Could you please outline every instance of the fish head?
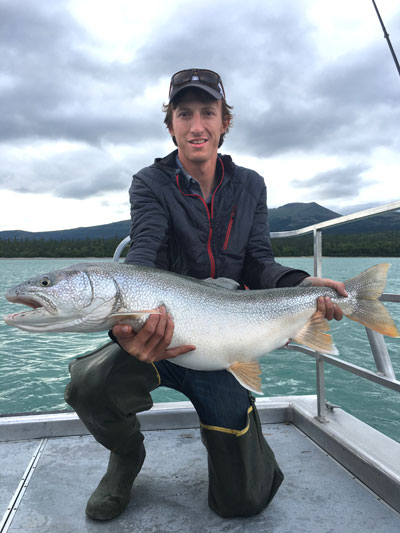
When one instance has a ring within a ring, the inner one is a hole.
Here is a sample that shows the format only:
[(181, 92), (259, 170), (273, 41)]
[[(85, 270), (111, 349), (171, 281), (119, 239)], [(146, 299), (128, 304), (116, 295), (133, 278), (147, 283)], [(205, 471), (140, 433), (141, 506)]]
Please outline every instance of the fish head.
[(3, 318), (7, 324), (26, 331), (35, 332), (88, 331), (97, 331), (96, 325), (107, 317), (113, 305), (115, 293), (114, 284), (108, 280), (99, 280), (95, 273), (91, 273), (81, 265), (73, 265), (73, 266), (51, 272), (29, 279), (14, 287), (9, 289), (6, 293), (7, 300), (13, 303), (26, 305), (32, 309), (7, 315)]

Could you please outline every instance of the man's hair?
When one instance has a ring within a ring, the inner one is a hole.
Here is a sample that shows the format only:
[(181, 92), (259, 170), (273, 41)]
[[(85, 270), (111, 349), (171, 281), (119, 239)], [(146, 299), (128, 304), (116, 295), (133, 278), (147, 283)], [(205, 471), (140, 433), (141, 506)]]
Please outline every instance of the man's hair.
[[(173, 112), (187, 95), (189, 92), (193, 96), (193, 100), (203, 103), (213, 102), (218, 101), (205, 91), (201, 89), (193, 88), (189, 88), (178, 93), (169, 104), (163, 104), (163, 110), (165, 114), (164, 122), (169, 130), (172, 126), (172, 120)], [(218, 148), (223, 144), (225, 134), (229, 131), (233, 118), (231, 111), (234, 108), (228, 104), (224, 98), (221, 100), (222, 104), (222, 121), (228, 121), (228, 126), (225, 132), (220, 137)], [(173, 143), (177, 146), (176, 137), (172, 136)]]

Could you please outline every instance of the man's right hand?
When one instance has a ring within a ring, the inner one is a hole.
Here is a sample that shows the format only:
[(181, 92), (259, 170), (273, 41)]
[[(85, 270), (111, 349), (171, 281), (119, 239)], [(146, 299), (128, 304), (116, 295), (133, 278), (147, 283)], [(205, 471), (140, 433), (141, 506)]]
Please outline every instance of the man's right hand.
[(143, 362), (151, 363), (165, 359), (179, 356), (194, 350), (196, 346), (190, 345), (185, 345), (169, 349), (168, 348), (173, 336), (174, 328), (173, 320), (164, 307), (159, 307), (160, 313), (151, 315), (139, 332), (135, 333), (130, 325), (124, 324), (117, 324), (113, 327), (112, 331), (120, 346), (131, 355), (136, 357)]

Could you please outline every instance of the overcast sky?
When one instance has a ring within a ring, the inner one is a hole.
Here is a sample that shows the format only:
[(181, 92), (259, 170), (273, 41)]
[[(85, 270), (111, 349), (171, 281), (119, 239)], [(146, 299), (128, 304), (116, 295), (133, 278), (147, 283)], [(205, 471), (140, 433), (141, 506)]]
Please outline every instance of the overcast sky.
[[(253, 168), (264, 176), (268, 189), (268, 205), (273, 208), (291, 202), (316, 202), (342, 214), (400, 199), (400, 81), (371, 0), (204, 0), (195, 3), (182, 0), (70, 0), (0, 0), (0, 230), (15, 229), (38, 231), (96, 225), (129, 218), (128, 190), (132, 174), (175, 148), (163, 123), (162, 103), (167, 101), (170, 75), (183, 68), (207, 67), (220, 73), (236, 118), (221, 150), (232, 155), (236, 163)], [(393, 45), (400, 59), (400, 8), (398, 0), (376, 0)]]

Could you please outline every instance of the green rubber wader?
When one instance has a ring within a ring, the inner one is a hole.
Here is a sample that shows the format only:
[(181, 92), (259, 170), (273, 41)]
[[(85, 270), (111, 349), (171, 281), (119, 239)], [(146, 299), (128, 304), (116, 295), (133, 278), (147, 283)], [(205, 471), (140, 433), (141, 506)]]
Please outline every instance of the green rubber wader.
[(208, 500), (209, 506), (214, 512), (223, 517), (248, 517), (259, 513), (266, 508), (273, 498), (284, 478), (275, 458), (274, 454), (264, 438), (258, 414), (253, 401), (253, 409), (249, 414), (247, 430), (241, 434), (229, 433), (215, 429), (201, 428), (202, 440), (208, 452), (209, 487)]
[(140, 430), (140, 424), (137, 418), (136, 414), (151, 408), (153, 404), (150, 392), (159, 385), (159, 375), (154, 365), (142, 362), (125, 352), (115, 343), (108, 344), (80, 358), (73, 360), (70, 364), (71, 381), (67, 386), (65, 392), (65, 401), (74, 408), (79, 417), (98, 442), (110, 450), (119, 454), (131, 454), (136, 450), (140, 449), (144, 438)]

